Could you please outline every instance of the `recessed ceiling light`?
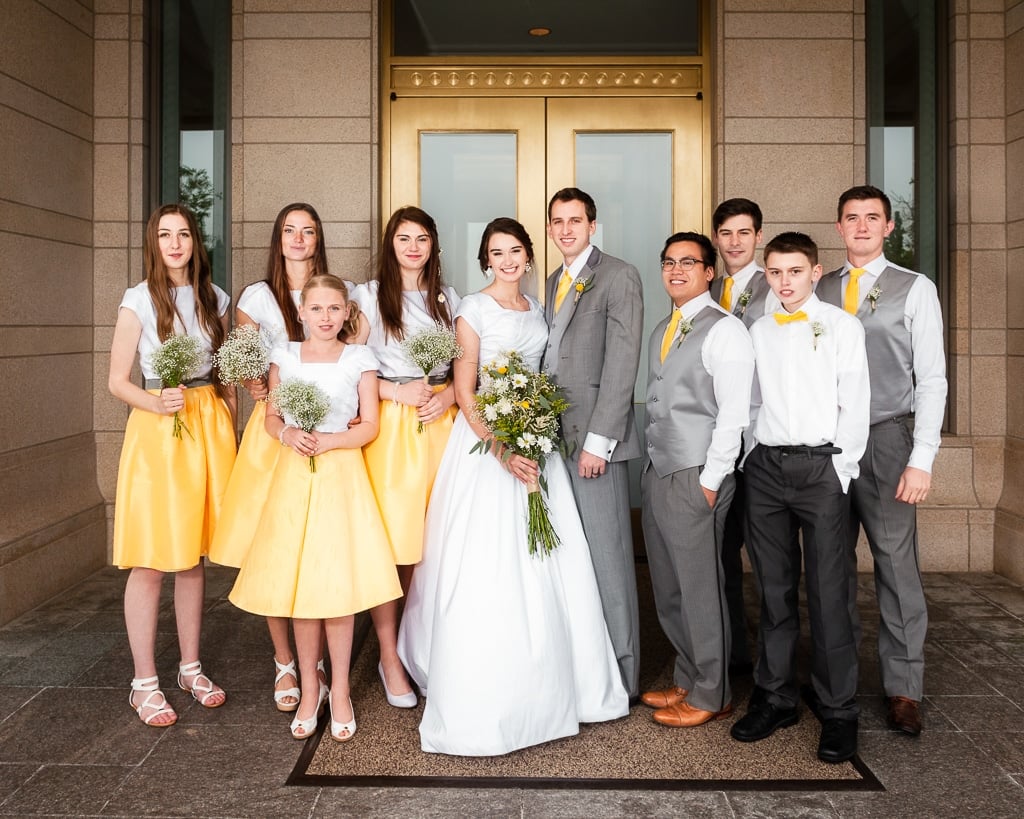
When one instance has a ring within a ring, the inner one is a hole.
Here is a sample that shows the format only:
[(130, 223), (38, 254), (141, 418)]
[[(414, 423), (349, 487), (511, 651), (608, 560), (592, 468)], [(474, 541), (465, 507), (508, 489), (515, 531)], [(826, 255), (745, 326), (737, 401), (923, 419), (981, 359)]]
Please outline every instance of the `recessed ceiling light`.
[(551, 33), (551, 29), (546, 27), (531, 27), (528, 32), (531, 36), (538, 37), (542, 37), (547, 36)]

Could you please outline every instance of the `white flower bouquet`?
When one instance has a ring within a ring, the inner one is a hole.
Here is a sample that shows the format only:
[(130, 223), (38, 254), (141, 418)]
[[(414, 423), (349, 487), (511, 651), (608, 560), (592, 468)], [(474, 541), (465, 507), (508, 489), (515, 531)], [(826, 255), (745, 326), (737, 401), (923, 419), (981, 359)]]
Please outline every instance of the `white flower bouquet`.
[(269, 353), (271, 346), (269, 336), (262, 330), (253, 325), (242, 325), (231, 330), (226, 339), (212, 359), (222, 383), (241, 385), (246, 381), (262, 379), (266, 374), (270, 366)]
[[(170, 337), (150, 355), (149, 363), (165, 387), (178, 387), (196, 375), (206, 361), (206, 356), (199, 338), (189, 335), (175, 335)], [(178, 439), (182, 438), (182, 430), (194, 439), (192, 434), (176, 410), (173, 417), (172, 436)]]
[[(283, 414), (294, 420), (296, 425), (305, 432), (310, 433), (325, 419), (330, 409), (330, 400), (327, 394), (315, 384), (298, 379), (287, 379), (273, 389), (268, 397), (269, 401)], [(310, 472), (316, 472), (315, 456), (309, 456)]]
[[(432, 328), (425, 328), (406, 337), (401, 343), (401, 347), (406, 355), (423, 373), (423, 381), (427, 381), (431, 372), (440, 365), (461, 357), (463, 353), (462, 348), (457, 344), (455, 332), (439, 322)], [(417, 427), (417, 432), (422, 432), (423, 426), (422, 420)]]
[(516, 454), (537, 462), (541, 469), (539, 481), (528, 487), (528, 512), (527, 531), (530, 555), (540, 552), (542, 558), (559, 545), (559, 538), (550, 522), (544, 494), (547, 489), (542, 470), (547, 457), (554, 450), (565, 452), (564, 442), (558, 436), (558, 418), (569, 406), (562, 393), (546, 375), (527, 369), (519, 352), (511, 352), (481, 367), (479, 389), (476, 396), (477, 415), (491, 435), (475, 444), (471, 451), (485, 453), (499, 449), (503, 461)]

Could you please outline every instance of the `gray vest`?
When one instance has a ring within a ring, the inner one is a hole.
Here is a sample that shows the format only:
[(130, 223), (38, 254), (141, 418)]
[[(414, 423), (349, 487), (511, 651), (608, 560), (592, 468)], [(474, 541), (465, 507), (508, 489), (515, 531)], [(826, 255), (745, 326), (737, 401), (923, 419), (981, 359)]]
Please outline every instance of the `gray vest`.
[[(758, 271), (751, 278), (744, 290), (732, 293), (732, 314), (742, 320), (748, 329), (758, 318), (764, 317), (765, 302), (770, 290), (763, 271)], [(714, 278), (711, 284), (711, 294), (716, 303), (720, 303), (725, 276)], [(746, 305), (742, 304), (743, 295), (749, 293)]]
[[(870, 417), (871, 425), (912, 412), (914, 386), (911, 335), (904, 325), (905, 306), (908, 295), (918, 275), (889, 265), (879, 276), (874, 286), (881, 292), (873, 307), (870, 299), (864, 297), (857, 314), (864, 327), (871, 390)], [(843, 268), (829, 273), (818, 282), (816, 293), (822, 301), (842, 307), (844, 291), (842, 278)]]
[(701, 348), (708, 333), (719, 320), (725, 318), (724, 313), (706, 306), (692, 320), (693, 328), (681, 343), (673, 342), (664, 362), (660, 361), (661, 342), (671, 316), (659, 323), (652, 334), (649, 349), (649, 374), (646, 403), (647, 419), (646, 435), (648, 460), (661, 478), (680, 470), (705, 464), (717, 418), (718, 410), (713, 381), (701, 362)]
[[(575, 294), (571, 287), (565, 298), (559, 311), (554, 312), (554, 293), (556, 288), (551, 288), (547, 302), (546, 310), (549, 326), (549, 332), (547, 346), (543, 357), (542, 371), (557, 380), (560, 343), (570, 319), (576, 307)], [(556, 276), (561, 276), (561, 266)]]

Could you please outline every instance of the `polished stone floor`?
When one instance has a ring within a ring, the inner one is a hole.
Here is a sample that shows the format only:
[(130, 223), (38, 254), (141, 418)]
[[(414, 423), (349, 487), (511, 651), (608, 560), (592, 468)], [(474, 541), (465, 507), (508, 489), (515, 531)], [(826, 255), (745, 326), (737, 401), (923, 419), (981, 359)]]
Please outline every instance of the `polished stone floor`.
[(887, 789), (883, 792), (577, 791), (506, 789), (324, 788), (284, 786), (303, 746), (287, 735), (287, 718), (273, 710), (268, 691), (272, 677), (268, 639), (261, 621), (238, 612), (225, 600), (234, 572), (210, 569), (203, 659), (210, 673), (230, 690), (227, 706), (205, 711), (173, 686), (177, 654), (169, 583), (160, 625), (158, 662), (164, 687), (180, 716), (178, 725), (164, 731), (145, 727), (134, 718), (126, 703), (131, 667), (120, 609), (125, 573), (107, 568), (0, 630), (0, 816), (332, 817), (337, 816), (583, 817), (648, 816), (775, 817), (1018, 817), (1024, 815), (1024, 589), (992, 574), (927, 574), (931, 622), (927, 655), (925, 731), (916, 741), (886, 730), (872, 645), (877, 630), (871, 577), (861, 576), (860, 604), (865, 626), (861, 680), (861, 756)]

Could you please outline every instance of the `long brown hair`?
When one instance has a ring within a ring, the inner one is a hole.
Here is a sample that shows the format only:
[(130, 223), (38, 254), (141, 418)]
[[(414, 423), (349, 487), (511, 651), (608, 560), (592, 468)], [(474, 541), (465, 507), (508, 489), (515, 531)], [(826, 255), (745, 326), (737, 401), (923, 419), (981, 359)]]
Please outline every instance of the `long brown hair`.
[(355, 336), (358, 331), (359, 325), (358, 321), (359, 311), (358, 306), (349, 299), (348, 289), (343, 280), (331, 274), (313, 274), (303, 287), (301, 294), (301, 302), (305, 304), (306, 294), (314, 288), (325, 288), (341, 293), (348, 307), (348, 314), (337, 337), (341, 341), (346, 341)]
[(404, 222), (413, 223), (425, 230), (431, 240), (430, 252), (422, 274), (422, 286), (425, 291), (425, 308), (432, 318), (450, 328), (453, 324), (451, 309), (442, 294), (442, 285), (439, 242), (436, 224), (432, 217), (420, 208), (413, 206), (405, 206), (395, 211), (388, 222), (384, 232), (376, 273), (378, 285), (378, 307), (386, 338), (404, 339), (402, 283), (400, 266), (394, 252), (394, 239), (400, 225)]
[(311, 261), (311, 276), (327, 275), (329, 271), (326, 250), (324, 246), (324, 232), (321, 219), (313, 206), (307, 203), (297, 202), (286, 205), (279, 213), (274, 222), (269, 248), (265, 279), (285, 321), (285, 327), (290, 341), (302, 341), (304, 337), (304, 329), (290, 292), (284, 257), (281, 250), (284, 224), (289, 213), (299, 211), (306, 213), (313, 220), (317, 236), (316, 248)]
[[(226, 335), (219, 313), (217, 295), (213, 287), (211, 267), (195, 215), (187, 206), (179, 203), (163, 205), (151, 214), (145, 229), (143, 249), (144, 257), (145, 277), (156, 314), (158, 338), (163, 342), (174, 334), (174, 324), (176, 317), (184, 327), (184, 322), (177, 309), (172, 290), (173, 285), (161, 254), (158, 235), (159, 224), (162, 217), (169, 214), (180, 214), (185, 220), (192, 239), (192, 253), (188, 265), (189, 284), (193, 287), (196, 317), (200, 326), (208, 336), (213, 350), (217, 351), (223, 343)], [(219, 393), (222, 388), (217, 378), (213, 378)]]

